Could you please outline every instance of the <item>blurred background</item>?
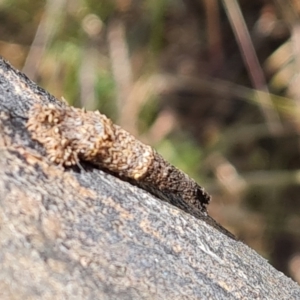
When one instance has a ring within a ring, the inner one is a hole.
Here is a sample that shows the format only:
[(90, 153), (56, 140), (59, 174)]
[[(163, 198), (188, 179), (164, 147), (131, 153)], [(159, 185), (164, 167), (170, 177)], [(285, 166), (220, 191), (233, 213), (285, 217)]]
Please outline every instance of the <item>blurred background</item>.
[(33, 80), (59, 98), (63, 97), (72, 105), (85, 107), (91, 110), (98, 109), (144, 142), (152, 145), (169, 161), (197, 180), (214, 197), (208, 211), (215, 219), (263, 256), (276, 268), (300, 283), (300, 52), (300, 1), (293, 0), (67, 0), (0, 0), (0, 54)]

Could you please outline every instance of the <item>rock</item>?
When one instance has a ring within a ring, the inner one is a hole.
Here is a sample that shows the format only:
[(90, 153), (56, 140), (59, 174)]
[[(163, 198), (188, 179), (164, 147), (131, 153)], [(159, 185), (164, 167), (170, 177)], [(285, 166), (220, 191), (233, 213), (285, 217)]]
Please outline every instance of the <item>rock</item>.
[(230, 238), (201, 220), (194, 217), (166, 202), (162, 201), (143, 190), (102, 171), (87, 163), (82, 163), (82, 167), (64, 168), (48, 162), (42, 146), (32, 140), (26, 126), (28, 111), (34, 104), (61, 103), (2, 59), (0, 63), (0, 268), (0, 299), (7, 299), (278, 299), (300, 299), (300, 289), (297, 284), (273, 268), (267, 261), (241, 242)]

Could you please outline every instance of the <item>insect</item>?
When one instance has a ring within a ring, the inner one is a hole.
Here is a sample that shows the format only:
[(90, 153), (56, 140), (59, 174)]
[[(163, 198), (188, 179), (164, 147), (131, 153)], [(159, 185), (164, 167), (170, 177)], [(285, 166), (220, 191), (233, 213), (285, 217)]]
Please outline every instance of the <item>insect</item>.
[(119, 126), (114, 124), (109, 118), (97, 111), (87, 111), (66, 105), (59, 107), (52, 104), (46, 105), (36, 104), (30, 109), (27, 127), (33, 138), (44, 146), (50, 161), (67, 167), (75, 165), (81, 161), (87, 161), (114, 174), (119, 177), (136, 185), (192, 215), (209, 223), (231, 237), (233, 236), (207, 215), (207, 207), (211, 197), (192, 178), (169, 163), (149, 145), (145, 145)]

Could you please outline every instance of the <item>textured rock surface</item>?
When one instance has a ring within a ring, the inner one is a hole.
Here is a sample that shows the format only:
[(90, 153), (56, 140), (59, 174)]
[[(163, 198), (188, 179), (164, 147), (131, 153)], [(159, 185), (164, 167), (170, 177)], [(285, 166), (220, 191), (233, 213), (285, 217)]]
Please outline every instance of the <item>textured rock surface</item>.
[(84, 171), (76, 167), (68, 169), (56, 166), (45, 159), (43, 147), (32, 141), (25, 126), (29, 108), (36, 103), (57, 102), (54, 98), (0, 59), (0, 266), (0, 299), (300, 299), (300, 287), (268, 264), (265, 260), (242, 243), (229, 238), (204, 222), (130, 184), (83, 163)]

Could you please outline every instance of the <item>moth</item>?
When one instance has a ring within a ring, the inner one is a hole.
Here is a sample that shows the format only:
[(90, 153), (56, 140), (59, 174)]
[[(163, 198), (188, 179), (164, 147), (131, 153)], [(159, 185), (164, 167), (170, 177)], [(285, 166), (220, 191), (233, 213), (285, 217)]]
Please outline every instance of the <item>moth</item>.
[(197, 218), (201, 219), (229, 236), (234, 236), (212, 219), (206, 211), (211, 198), (209, 194), (189, 176), (169, 163), (152, 147), (144, 144), (98, 111), (89, 111), (72, 107), (66, 104), (62, 106), (36, 104), (30, 110), (26, 128), (31, 134), (32, 138), (44, 146), (48, 157), (51, 162), (68, 167), (76, 165), (80, 165), (80, 161), (86, 161), (100, 168), (107, 170), (120, 178), (140, 187), (161, 199), (174, 205)]

